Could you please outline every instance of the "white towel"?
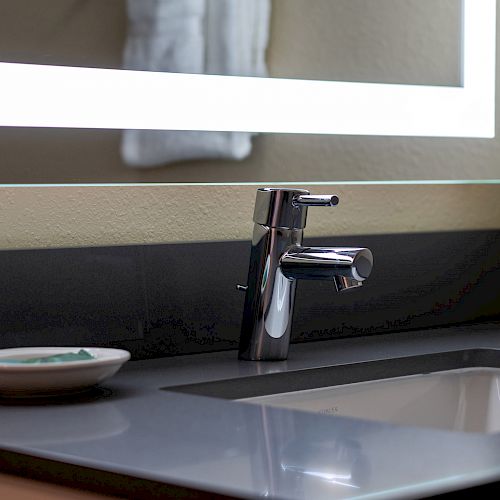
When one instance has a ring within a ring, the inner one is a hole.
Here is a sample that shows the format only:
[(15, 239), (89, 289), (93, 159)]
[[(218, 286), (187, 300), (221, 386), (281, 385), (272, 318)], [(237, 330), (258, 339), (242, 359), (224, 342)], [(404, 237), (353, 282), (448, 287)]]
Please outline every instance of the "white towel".
[[(269, 36), (271, 0), (127, 0), (129, 27), (124, 56), (125, 69), (169, 72), (267, 77), (265, 57)], [(153, 167), (184, 160), (211, 158), (240, 160), (248, 156), (252, 148), (251, 133), (180, 131), (125, 130), (122, 139), (122, 156), (127, 165), (134, 167)]]

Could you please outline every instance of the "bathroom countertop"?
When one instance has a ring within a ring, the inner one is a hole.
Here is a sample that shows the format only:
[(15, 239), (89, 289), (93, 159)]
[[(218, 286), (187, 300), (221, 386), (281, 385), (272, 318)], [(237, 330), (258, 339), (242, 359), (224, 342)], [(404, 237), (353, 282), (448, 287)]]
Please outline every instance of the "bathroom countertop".
[(90, 394), (47, 404), (3, 401), (0, 405), (0, 467), (19, 473), (26, 472), (31, 459), (38, 467), (44, 463), (62, 463), (148, 481), (239, 497), (264, 496), (283, 499), (360, 498), (409, 498), (426, 496), (500, 480), (500, 434), (477, 434), (408, 427), (266, 407), (159, 390), (163, 387), (379, 359), (470, 348), (500, 348), (500, 324), (479, 324), (379, 336), (308, 343), (292, 346), (288, 360), (283, 362), (238, 362), (234, 351), (130, 362), (100, 389)]

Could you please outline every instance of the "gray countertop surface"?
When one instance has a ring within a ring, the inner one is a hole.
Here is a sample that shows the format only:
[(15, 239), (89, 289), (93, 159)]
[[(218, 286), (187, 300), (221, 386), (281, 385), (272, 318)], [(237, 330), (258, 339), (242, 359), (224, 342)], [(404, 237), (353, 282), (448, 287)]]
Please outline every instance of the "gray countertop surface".
[(163, 387), (373, 360), (472, 348), (500, 349), (500, 324), (483, 324), (360, 338), (292, 345), (288, 361), (271, 363), (238, 361), (234, 351), (130, 362), (99, 391), (89, 395), (52, 404), (0, 402), (0, 449), (28, 455), (227, 495), (252, 498), (262, 496), (285, 499), (358, 498), (414, 498), (467, 487), (500, 479), (500, 434), (478, 434), (409, 427), (281, 409), (159, 390)]

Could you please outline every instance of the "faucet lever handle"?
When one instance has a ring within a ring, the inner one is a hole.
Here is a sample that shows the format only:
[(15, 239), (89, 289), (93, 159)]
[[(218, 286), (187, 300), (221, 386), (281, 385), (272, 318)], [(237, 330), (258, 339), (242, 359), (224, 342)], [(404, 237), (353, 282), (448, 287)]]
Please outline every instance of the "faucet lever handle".
[(293, 201), (293, 205), (297, 207), (303, 206), (308, 207), (319, 206), (335, 206), (339, 204), (339, 197), (335, 195), (297, 195)]

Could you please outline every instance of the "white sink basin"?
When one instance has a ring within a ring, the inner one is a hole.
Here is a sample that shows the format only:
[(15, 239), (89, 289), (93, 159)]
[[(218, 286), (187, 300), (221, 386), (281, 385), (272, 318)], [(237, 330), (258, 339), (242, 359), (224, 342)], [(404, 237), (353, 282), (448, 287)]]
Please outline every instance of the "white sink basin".
[(438, 352), (398, 358), (391, 358), (297, 370), (284, 370), (266, 374), (165, 388), (165, 390), (238, 401), (248, 403), (313, 412), (335, 416), (345, 416), (419, 427), (427, 427), (464, 432), (491, 433), (500, 432), (500, 349), (471, 349), (467, 350)]
[(339, 386), (333, 386), (240, 399), (245, 402), (306, 411), (335, 416), (347, 416), (414, 426), (438, 428), (466, 432), (493, 433), (500, 431), (500, 368), (463, 368), (426, 374), (369, 381)]

